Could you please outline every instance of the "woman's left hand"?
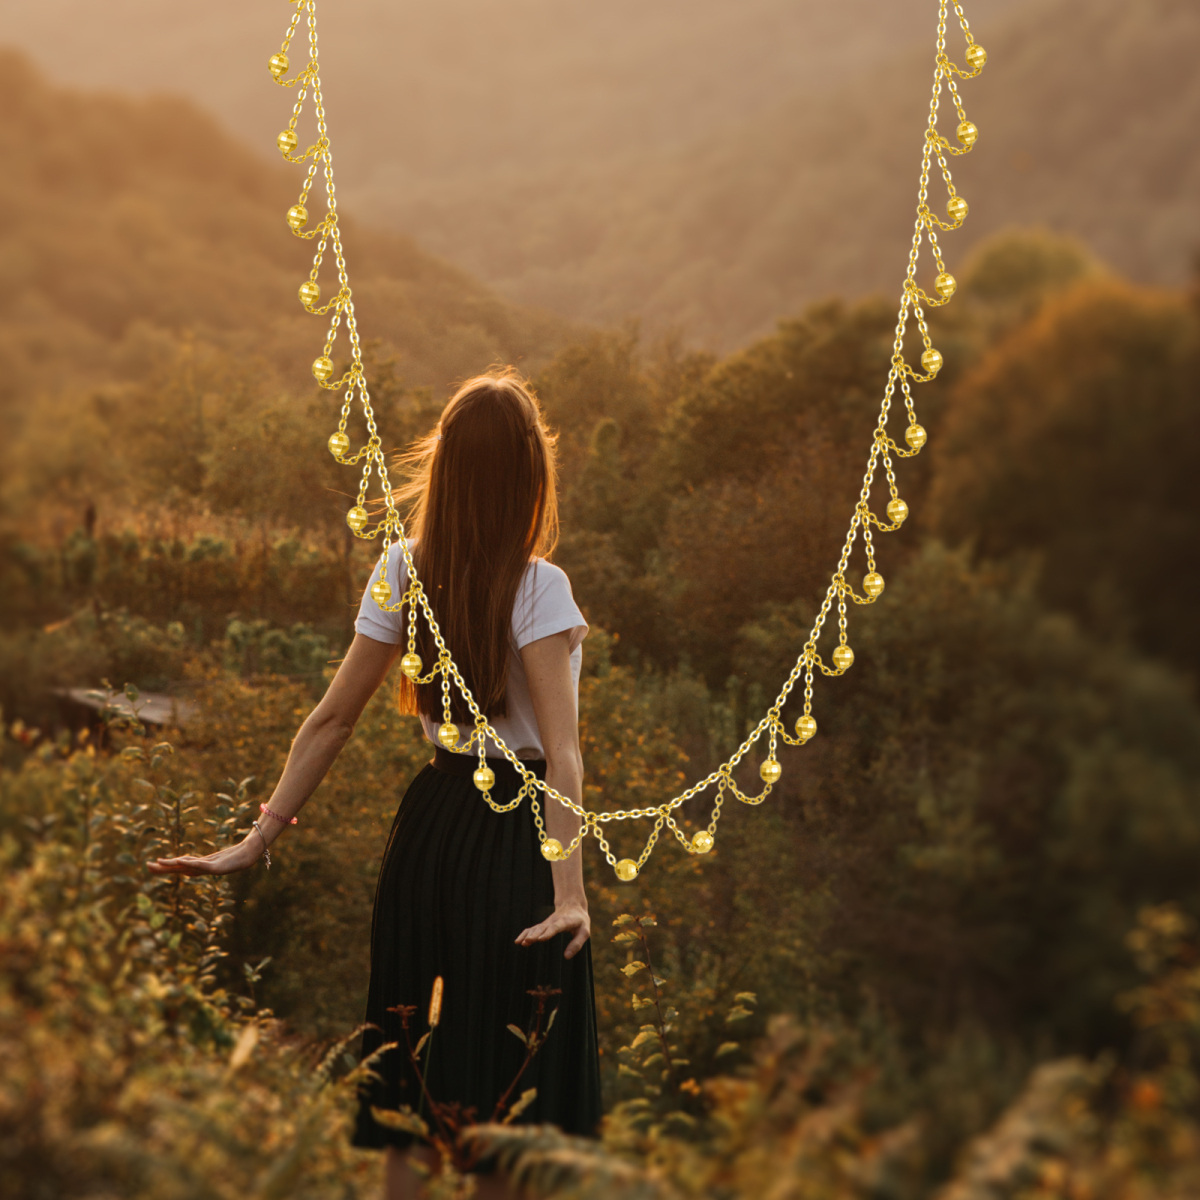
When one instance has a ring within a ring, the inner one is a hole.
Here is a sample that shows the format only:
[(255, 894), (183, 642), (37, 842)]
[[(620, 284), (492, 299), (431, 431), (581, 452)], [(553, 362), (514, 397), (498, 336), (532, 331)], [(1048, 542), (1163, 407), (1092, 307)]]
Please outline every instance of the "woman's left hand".
[(547, 940), (562, 932), (571, 932), (573, 936), (564, 953), (565, 958), (570, 959), (581, 949), (590, 936), (590, 917), (587, 908), (575, 901), (555, 908), (554, 913), (544, 921), (523, 931), (515, 940), (517, 945), (529, 945), (535, 942)]
[(248, 836), (241, 842), (204, 856), (186, 855), (149, 860), (146, 865), (149, 871), (156, 874), (180, 874), (192, 876), (206, 874), (227, 874), (248, 868), (256, 862), (262, 853), (263, 843), (256, 833)]

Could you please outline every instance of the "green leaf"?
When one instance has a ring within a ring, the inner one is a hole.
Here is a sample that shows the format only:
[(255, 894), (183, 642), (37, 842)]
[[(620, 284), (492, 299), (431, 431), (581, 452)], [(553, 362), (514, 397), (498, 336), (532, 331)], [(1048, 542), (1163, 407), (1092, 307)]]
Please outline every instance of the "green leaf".
[(640, 922), (641, 927), (655, 927), (657, 924), (656, 916), (652, 915), (641, 917)]
[(643, 1045), (656, 1040), (657, 1036), (656, 1032), (652, 1030), (642, 1030), (633, 1040), (631, 1044), (631, 1048), (636, 1049)]
[(753, 992), (740, 992), (735, 995), (735, 1001), (744, 1004), (749, 1004), (753, 1005), (757, 1004), (757, 995)]
[(742, 1047), (738, 1042), (729, 1041), (721, 1044), (716, 1051), (716, 1057), (721, 1057), (725, 1055), (739, 1051)]
[(753, 1015), (750, 1010), (740, 1006), (736, 1006), (727, 1013), (725, 1019), (726, 1023), (731, 1023), (745, 1019)]

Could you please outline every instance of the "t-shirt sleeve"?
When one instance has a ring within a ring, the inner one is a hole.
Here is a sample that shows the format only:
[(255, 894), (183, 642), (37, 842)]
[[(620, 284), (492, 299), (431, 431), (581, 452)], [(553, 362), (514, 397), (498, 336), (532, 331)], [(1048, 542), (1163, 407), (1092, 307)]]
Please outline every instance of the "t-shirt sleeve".
[(574, 599), (569, 579), (562, 569), (540, 558), (527, 573), (519, 590), (513, 616), (513, 635), (515, 647), (519, 650), (530, 643), (559, 632), (570, 631), (569, 650), (574, 651), (587, 635), (588, 625)]
[[(355, 631), (380, 642), (396, 644), (403, 640), (404, 631), (401, 625), (401, 612), (387, 612), (380, 608), (371, 594), (370, 589), (381, 576), (382, 556), (377, 561), (363, 593), (358, 614), (354, 623)], [(388, 564), (388, 580), (392, 588), (391, 604), (395, 602), (402, 596), (407, 584), (407, 569), (403, 556), (397, 548), (392, 548)]]

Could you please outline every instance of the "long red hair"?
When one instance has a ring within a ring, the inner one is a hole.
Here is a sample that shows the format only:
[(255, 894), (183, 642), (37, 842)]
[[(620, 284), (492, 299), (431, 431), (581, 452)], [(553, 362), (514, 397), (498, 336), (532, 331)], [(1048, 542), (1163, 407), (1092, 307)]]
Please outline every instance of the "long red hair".
[[(532, 558), (549, 556), (558, 540), (555, 437), (548, 429), (530, 385), (512, 367), (483, 374), (465, 382), (448, 402), (437, 427), (398, 460), (410, 480), (394, 494), (403, 511), (407, 510), (406, 532), (418, 542), (413, 551), (415, 566), (448, 648), (482, 711), (489, 717), (505, 716), (512, 612), (521, 578)], [(397, 698), (400, 712), (442, 718), (441, 680), (417, 686), (402, 675)], [(424, 618), (418, 611), (416, 646), (428, 672), (436, 660), (436, 647)], [(456, 723), (471, 723), (465, 700), (451, 684), (451, 712)], [(402, 627), (407, 630), (408, 608), (401, 611)]]

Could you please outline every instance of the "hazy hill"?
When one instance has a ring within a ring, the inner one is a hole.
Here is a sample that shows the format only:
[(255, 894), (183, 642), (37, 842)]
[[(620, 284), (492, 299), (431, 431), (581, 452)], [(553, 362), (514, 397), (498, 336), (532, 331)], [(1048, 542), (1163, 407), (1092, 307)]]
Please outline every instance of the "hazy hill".
[[(819, 5), (813, 0), (617, 0), (600, 7), (580, 0), (346, 0), (322, 9), (322, 57), (343, 200), (352, 212), (400, 230), (511, 295), (572, 317), (609, 321), (635, 311), (723, 348), (743, 341), (815, 297), (897, 288), (909, 236), (929, 76), (934, 5), (930, 0), (866, 0), (854, 6)], [(1041, 224), (1081, 235), (1096, 251), (1139, 281), (1177, 283), (1200, 236), (1200, 161), (1194, 148), (1200, 93), (1193, 61), (1200, 42), (1200, 11), (1192, 0), (969, 0), (965, 11), (992, 57), (986, 75), (967, 87), (967, 103), (982, 133), (977, 153), (958, 169), (973, 215), (953, 254), (999, 226)], [(67, 0), (0, 0), (0, 36), (26, 47), (58, 77), (135, 89), (170, 88), (198, 100), (265, 156), (288, 107), (262, 66), (283, 30), (288, 7), (216, 1), (198, 10), (134, 0), (84, 7)]]
[[(927, 48), (903, 54), (837, 90), (804, 91), (769, 112), (667, 155), (631, 154), (622, 162), (581, 159), (571, 171), (488, 177), (491, 205), (443, 194), (417, 204), (374, 190), (369, 211), (384, 213), (514, 296), (575, 316), (607, 321), (635, 310), (725, 348), (770, 328), (774, 320), (818, 296), (899, 290), (911, 232), (932, 55)], [(1040, 0), (1001, 19), (973, 23), (991, 56), (985, 75), (964, 87), (965, 104), (982, 133), (974, 155), (951, 165), (973, 216), (951, 251), (959, 263), (964, 250), (1001, 226), (1040, 224), (1077, 235), (1136, 280), (1181, 283), (1193, 248), (1200, 244), (1200, 156), (1194, 131), (1200, 123), (1199, 6), (1189, 0)]]
[[(265, 163), (221, 129), (213, 118), (177, 98), (134, 99), (51, 87), (21, 55), (0, 52), (0, 153), (6, 166), (0, 180), (0, 345), (7, 367), (0, 394), (6, 401), (71, 379), (97, 381), (121, 372), (120, 344), (135, 323), (176, 334), (188, 329), (232, 349), (250, 349), (301, 381), (323, 340), (323, 322), (303, 313), (295, 292), (308, 270), (312, 245), (291, 238), (282, 216), (296, 197), (297, 170)], [(551, 321), (519, 311), (455, 269), (428, 256), (403, 237), (371, 232), (347, 221), (343, 230), (364, 336), (379, 338), (399, 355), (400, 369), (411, 382), (442, 384), (497, 357), (516, 358), (538, 351), (552, 331)]]

